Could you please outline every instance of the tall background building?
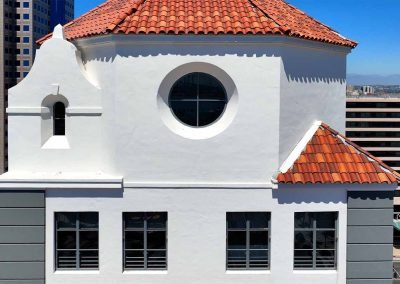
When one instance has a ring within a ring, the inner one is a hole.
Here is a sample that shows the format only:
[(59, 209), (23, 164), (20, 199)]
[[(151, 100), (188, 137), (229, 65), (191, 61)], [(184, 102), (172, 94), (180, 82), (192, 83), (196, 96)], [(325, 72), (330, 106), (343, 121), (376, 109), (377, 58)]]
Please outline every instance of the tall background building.
[(64, 24), (70, 21), (74, 18), (74, 0), (0, 0), (0, 27), (2, 35), (0, 39), (0, 172), (4, 172), (7, 167), (7, 121), (5, 111), (7, 104), (7, 90), (26, 77), (32, 65), (35, 56), (36, 48), (36, 40), (52, 31), (55, 25), (60, 24)]
[(369, 94), (371, 95), (347, 96), (346, 109), (346, 136), (372, 154), (377, 157), (397, 171), (400, 171), (400, 94), (381, 95), (375, 94)]

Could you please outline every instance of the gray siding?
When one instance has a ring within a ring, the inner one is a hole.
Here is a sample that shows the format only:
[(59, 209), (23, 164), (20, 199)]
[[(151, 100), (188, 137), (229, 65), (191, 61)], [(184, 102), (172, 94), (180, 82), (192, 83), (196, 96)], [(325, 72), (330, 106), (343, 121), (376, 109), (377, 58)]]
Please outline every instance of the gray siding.
[(348, 192), (348, 214), (347, 259), (347, 284), (359, 284), (363, 283), (372, 284), (385, 284), (392, 283), (392, 263), (393, 229), (392, 225), (393, 215), (393, 198), (394, 192)]
[(44, 192), (12, 191), (0, 191), (0, 284), (44, 284), (45, 274), (45, 199)]

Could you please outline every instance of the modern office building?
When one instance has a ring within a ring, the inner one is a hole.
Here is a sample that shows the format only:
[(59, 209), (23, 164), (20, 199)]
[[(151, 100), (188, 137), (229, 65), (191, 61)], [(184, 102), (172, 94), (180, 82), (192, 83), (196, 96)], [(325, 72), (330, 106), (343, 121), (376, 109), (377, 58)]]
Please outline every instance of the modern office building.
[(50, 10), (50, 27), (52, 31), (56, 25), (60, 24), (64, 25), (66, 23), (70, 21), (74, 18), (74, 0), (50, 0)]
[(354, 142), (380, 159), (395, 170), (400, 171), (400, 95), (374, 95), (370, 94), (356, 96), (348, 95), (346, 101), (346, 136)]
[(74, 0), (5, 0), (0, 2), (0, 15), (3, 15), (0, 20), (0, 27), (4, 34), (0, 39), (0, 63), (0, 116), (0, 172), (3, 172), (7, 165), (7, 141), (5, 109), (7, 105), (7, 89), (13, 86), (27, 76), (35, 57), (36, 40), (51, 31), (56, 24), (64, 24), (72, 20), (74, 16)]

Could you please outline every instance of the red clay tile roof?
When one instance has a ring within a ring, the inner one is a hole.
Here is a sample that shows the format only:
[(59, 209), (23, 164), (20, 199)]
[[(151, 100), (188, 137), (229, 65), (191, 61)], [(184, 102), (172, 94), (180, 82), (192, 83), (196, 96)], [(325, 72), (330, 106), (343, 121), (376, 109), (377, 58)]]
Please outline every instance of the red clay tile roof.
[[(335, 31), (282, 0), (109, 0), (64, 26), (67, 39), (71, 40), (98, 35), (113, 34), (252, 34), (266, 34), (283, 35), (350, 47), (356, 47), (357, 43), (341, 36)], [(37, 41), (41, 44), (52, 35), (48, 35)]]
[(396, 183), (400, 176), (391, 168), (358, 146), (342, 135), (325, 124), (321, 124), (301, 154), (287, 172), (278, 174), (277, 181), (282, 184), (310, 184), (323, 183), (328, 184), (332, 183), (347, 184), (389, 184)]

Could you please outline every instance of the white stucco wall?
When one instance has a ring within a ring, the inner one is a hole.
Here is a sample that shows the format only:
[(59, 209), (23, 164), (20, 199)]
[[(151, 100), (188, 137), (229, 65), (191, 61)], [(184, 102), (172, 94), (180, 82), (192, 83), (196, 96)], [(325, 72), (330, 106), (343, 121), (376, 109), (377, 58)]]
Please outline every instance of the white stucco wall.
[[(346, 252), (347, 198), (346, 189), (341, 186), (323, 186), (301, 187), (282, 186), (278, 189), (190, 188), (126, 188), (123, 192), (116, 190), (64, 190), (60, 189), (46, 190), (46, 283), (53, 284), (128, 283), (205, 284), (243, 283), (308, 284), (313, 283), (344, 284), (346, 275)], [(168, 211), (168, 271), (149, 271), (123, 272), (122, 261), (122, 213), (134, 211)], [(99, 211), (99, 234), (100, 266), (99, 271), (91, 272), (80, 271), (76, 272), (55, 272), (54, 261), (54, 213), (62, 211)], [(261, 271), (234, 272), (226, 271), (226, 212), (242, 212), (245, 211), (264, 211), (271, 212), (271, 271)], [(294, 222), (294, 212), (306, 211), (339, 211), (338, 267), (336, 271), (293, 271)]]
[[(344, 125), (345, 61), (349, 49), (308, 41), (283, 37), (233, 36), (219, 37), (197, 36), (178, 37), (164, 36), (106, 36), (76, 41), (80, 54), (73, 45), (59, 39), (53, 39), (45, 43), (38, 56), (30, 75), (21, 83), (10, 91), (9, 143), (10, 171), (54, 171), (61, 172), (84, 171), (100, 171), (123, 176), (126, 182), (137, 184), (267, 184), (289, 154), (316, 118), (342, 130)], [(176, 121), (165, 104), (171, 86), (180, 76), (192, 72), (207, 72), (216, 77), (224, 84), (230, 98), (226, 112), (218, 122), (202, 129), (191, 129)], [(22, 110), (40, 108), (43, 99), (56, 91), (67, 99), (72, 113), (67, 115), (67, 136), (70, 149), (44, 149), (43, 144), (43, 108), (38, 113), (23, 114)], [(100, 109), (96, 115), (84, 113), (89, 109)], [(81, 53), (84, 65), (80, 65)]]
[(281, 51), (282, 53), (280, 105), (280, 115), (279, 113), (280, 131), (279, 135), (280, 155), (279, 160), (281, 164), (290, 152), (293, 146), (293, 141), (299, 141), (304, 135), (314, 121), (318, 120), (326, 123), (336, 130), (344, 134), (345, 132), (345, 107), (346, 85), (346, 54), (343, 50), (327, 49), (323, 49), (315, 47), (303, 48), (299, 48), (294, 51), (293, 48), (282, 47)]

